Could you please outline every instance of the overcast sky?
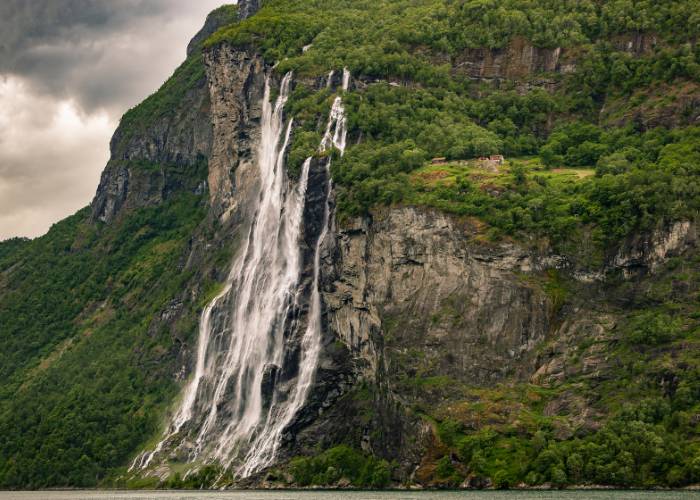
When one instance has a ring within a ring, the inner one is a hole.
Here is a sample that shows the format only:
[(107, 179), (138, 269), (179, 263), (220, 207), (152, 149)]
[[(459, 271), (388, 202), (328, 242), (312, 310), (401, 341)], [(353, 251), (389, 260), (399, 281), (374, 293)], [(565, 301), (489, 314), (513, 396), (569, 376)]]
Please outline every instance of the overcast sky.
[(221, 0), (0, 0), (0, 240), (15, 236), (33, 237), (45, 233), (51, 224), (87, 205), (93, 196), (109, 153), (109, 140), (122, 114), (158, 88), (184, 59), (187, 43), (203, 24), (207, 13), (222, 4), (236, 2)]

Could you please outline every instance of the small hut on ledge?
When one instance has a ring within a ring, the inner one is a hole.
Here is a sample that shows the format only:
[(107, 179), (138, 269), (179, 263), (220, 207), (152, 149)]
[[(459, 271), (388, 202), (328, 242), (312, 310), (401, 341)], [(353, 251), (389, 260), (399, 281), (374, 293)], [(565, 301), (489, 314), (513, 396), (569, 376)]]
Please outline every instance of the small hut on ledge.
[(498, 172), (500, 166), (502, 166), (504, 162), (504, 157), (501, 155), (493, 155), (489, 156), (484, 156), (480, 157), (475, 160), (476, 166), (490, 172)]

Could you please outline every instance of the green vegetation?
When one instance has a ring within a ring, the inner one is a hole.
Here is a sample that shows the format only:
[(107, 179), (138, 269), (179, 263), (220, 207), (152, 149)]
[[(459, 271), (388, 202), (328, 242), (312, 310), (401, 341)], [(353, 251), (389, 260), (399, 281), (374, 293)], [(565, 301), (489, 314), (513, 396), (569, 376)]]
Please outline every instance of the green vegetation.
[(213, 465), (205, 465), (200, 469), (193, 473), (189, 474), (183, 479), (180, 473), (176, 473), (163, 484), (158, 485), (170, 489), (178, 489), (197, 490), (210, 488), (218, 482), (220, 484), (224, 481), (231, 481), (230, 474), (223, 470), (221, 467)]
[(327, 450), (314, 457), (297, 457), (290, 462), (290, 471), (296, 484), (303, 486), (314, 485), (326, 486), (336, 485), (340, 480), (345, 480), (354, 487), (374, 488), (382, 488), (389, 485), (391, 478), (392, 465), (385, 461), (364, 454), (345, 445), (340, 445)]
[[(561, 251), (574, 244), (582, 231), (591, 231), (599, 252), (633, 232), (647, 230), (660, 221), (690, 216), (698, 211), (698, 153), (667, 155), (674, 150), (692, 153), (697, 145), (698, 128), (669, 131), (663, 126), (642, 127), (631, 118), (645, 95), (662, 83), (680, 87), (700, 80), (700, 54), (692, 43), (698, 27), (680, 30), (700, 9), (696, 0), (679, 0), (659, 6), (645, 1), (618, 0), (611, 2), (492, 0), (313, 1), (271, 0), (251, 19), (222, 28), (205, 42), (205, 47), (224, 42), (260, 48), (269, 62), (279, 61), (278, 72), (294, 71), (300, 76), (323, 76), (331, 69), (348, 67), (355, 77), (370, 83), (345, 96), (351, 139), (344, 157), (333, 163), (333, 175), (338, 191), (338, 215), (341, 219), (368, 213), (378, 204), (421, 204), (480, 219), (491, 228), (490, 237), (549, 238)], [(498, 88), (473, 81), (457, 69), (471, 48), (504, 48), (523, 39), (541, 48), (564, 47), (578, 70), (565, 74), (545, 75), (555, 86), (522, 92), (516, 82), (503, 81)], [(484, 190), (466, 176), (430, 186), (414, 180), (429, 158), (443, 156), (455, 161), (499, 152), (509, 156), (539, 155), (545, 167), (597, 167), (597, 176), (580, 183), (559, 183), (544, 175), (531, 176), (516, 164), (511, 164), (512, 183), (500, 186), (498, 191)], [(312, 154), (328, 98), (327, 91), (316, 93), (301, 85), (287, 107), (300, 126), (294, 134), (290, 160), (291, 172), (297, 172), (304, 158)], [(627, 117), (625, 127), (610, 127), (599, 119), (608, 100), (614, 104), (616, 116)], [(691, 115), (691, 110), (678, 111), (678, 124)]]
[[(366, 215), (379, 207), (401, 204), (432, 207), (471, 221), (485, 239), (517, 238), (534, 244), (549, 243), (555, 250), (596, 265), (623, 239), (669, 221), (696, 217), (700, 208), (700, 130), (697, 124), (700, 54), (696, 44), (700, 22), (699, 0), (650, 1), (642, 0), (268, 0), (259, 13), (242, 22), (235, 21), (235, 8), (227, 7), (216, 14), (227, 25), (200, 44), (207, 49), (223, 42), (261, 52), (280, 74), (292, 70), (298, 78), (285, 111), (296, 120), (287, 164), (292, 177), (317, 149), (335, 89), (316, 90), (315, 79), (347, 66), (358, 84), (343, 96), (348, 115), (349, 139), (346, 153), (332, 162), (339, 220)], [(162, 413), (175, 397), (173, 335), (186, 343), (195, 332), (197, 312), (218, 289), (215, 282), (183, 267), (192, 237), (205, 219), (207, 204), (189, 188), (205, 178), (205, 158), (191, 169), (131, 158), (126, 165), (140, 176), (168, 175), (175, 188), (159, 206), (129, 210), (108, 226), (92, 221), (87, 208), (55, 225), (47, 235), (35, 240), (12, 239), (0, 245), (0, 488), (110, 485), (134, 453), (160, 431)], [(494, 485), (603, 483), (619, 486), (681, 486), (700, 481), (700, 360), (697, 261), (678, 259), (660, 277), (633, 283), (607, 283), (605, 304), (620, 321), (605, 339), (577, 338), (576, 354), (565, 361), (576, 370), (603, 345), (610, 360), (594, 375), (579, 375), (547, 387), (521, 383), (479, 389), (426, 369), (395, 383), (413, 403), (412, 412), (434, 425), (439, 441), (417, 475), (431, 485), (456, 486), (468, 478), (489, 478)], [(295, 485), (337, 485), (379, 488), (390, 484), (395, 465), (342, 444), (289, 463)], [(177, 117), (190, 91), (205, 86), (203, 54), (196, 50), (158, 91), (124, 115), (112, 145), (117, 155), (129, 140), (148, 132), (163, 117)], [(530, 46), (545, 50), (560, 47), (562, 71), (538, 74), (524, 61), (514, 61), (498, 78), (478, 79), (469, 70), (481, 58), (526, 53)], [(553, 271), (536, 278), (558, 314), (581, 290)], [(210, 486), (223, 471), (205, 466), (196, 474), (172, 477), (161, 487), (196, 488)], [(176, 324), (163, 326), (157, 318), (196, 279), (201, 288), (199, 299), (185, 298)], [(495, 172), (472, 159), (500, 152), (508, 161)], [(363, 387), (354, 396), (363, 401), (361, 419), (372, 423), (371, 391)], [(397, 355), (401, 362), (417, 364), (426, 354), (417, 346)], [(453, 314), (448, 304), (430, 319), (436, 324)], [(231, 259), (229, 249), (220, 249), (214, 259), (222, 266)], [(153, 487), (154, 481), (131, 481), (126, 487)], [(400, 331), (401, 317), (386, 322)], [(594, 416), (577, 421), (579, 409)], [(431, 164), (433, 157), (446, 157), (445, 164)]]
[[(92, 220), (89, 207), (54, 225), (46, 235), (31, 241), (16, 239), (0, 242), (0, 395), (0, 488), (83, 487), (99, 485), (160, 430), (160, 417), (179, 389), (172, 380), (177, 353), (173, 351), (173, 335), (187, 341), (195, 332), (199, 305), (190, 298), (180, 301), (179, 319), (173, 325), (163, 325), (158, 316), (195, 278), (195, 270), (183, 269), (192, 236), (206, 215), (206, 198), (191, 193), (206, 176), (208, 159), (201, 157), (191, 164), (165, 164), (137, 158), (124, 159), (124, 149), (135, 136), (149, 133), (158, 120), (180, 116), (188, 93), (205, 84), (202, 54), (196, 50), (158, 91), (124, 115), (112, 144), (114, 156), (108, 168), (124, 167), (130, 170), (129, 186), (163, 184), (161, 204), (127, 210), (107, 226)], [(217, 10), (219, 22), (232, 22), (235, 7)], [(208, 284), (201, 283), (206, 294)]]
[[(450, 68), (448, 64), (435, 64), (429, 56), (442, 55), (452, 56), (470, 48), (503, 48), (515, 37), (527, 38), (534, 46), (543, 48), (591, 46), (602, 40), (613, 40), (617, 35), (652, 31), (665, 44), (679, 45), (695, 40), (698, 34), (697, 21), (697, 4), (695, 0), (674, 1), (660, 6), (649, 1), (616, 0), (608, 2), (602, 7), (595, 1), (517, 0), (502, 1), (492, 0), (398, 0), (332, 0), (271, 0), (253, 17), (220, 30), (204, 44), (210, 46), (225, 41), (235, 45), (260, 47), (269, 61), (280, 61), (287, 58), (280, 70), (295, 69), (305, 74), (321, 74), (324, 69), (348, 66), (356, 75), (408, 77), (424, 83), (449, 80)], [(301, 54), (302, 47), (313, 42), (314, 47), (305, 54)], [(679, 25), (689, 29), (678, 30)]]
[[(576, 355), (567, 358), (567, 364), (573, 375), (562, 382), (553, 382), (546, 388), (524, 384), (503, 385), (492, 388), (475, 388), (466, 384), (447, 386), (440, 393), (418, 393), (418, 398), (432, 398), (440, 404), (419, 404), (429, 421), (434, 421), (440, 443), (433, 453), (432, 469), (426, 467), (417, 473), (434, 484), (457, 486), (469, 477), (477, 485), (488, 477), (495, 487), (506, 488), (522, 484), (537, 485), (548, 483), (554, 486), (601, 484), (622, 487), (678, 487), (697, 482), (700, 459), (700, 437), (697, 426), (697, 416), (700, 409), (700, 366), (698, 336), (700, 325), (697, 302), (700, 273), (697, 256), (671, 260), (657, 277), (636, 285), (624, 281), (608, 290), (611, 296), (625, 297), (626, 307), (617, 312), (622, 316), (616, 329), (599, 339), (583, 337), (576, 342)], [(550, 275), (545, 286), (551, 294), (560, 295), (561, 284), (557, 276)], [(584, 358), (600, 364), (593, 373), (580, 370)], [(602, 345), (604, 359), (594, 360)]]
[[(610, 421), (600, 430), (583, 438), (561, 441), (553, 438), (551, 428), (545, 427), (528, 436), (508, 435), (486, 427), (475, 434), (448, 433), (446, 423), (440, 426), (442, 440), (449, 439), (456, 449), (459, 460), (464, 462), (471, 474), (489, 477), (497, 488), (508, 488), (524, 482), (531, 485), (550, 483), (557, 487), (572, 484), (604, 484), (625, 487), (634, 485), (647, 487), (656, 486), (678, 486), (698, 480), (698, 447), (687, 443), (682, 436), (689, 431), (689, 427), (679, 428), (677, 419), (663, 401), (650, 400), (635, 408), (631, 407)], [(457, 484), (464, 479), (453, 466), (452, 483)]]
[[(224, 4), (210, 12), (207, 17), (207, 23), (204, 25), (211, 23), (217, 26), (226, 26), (237, 22), (239, 13), (238, 12), (238, 4)], [(199, 40), (196, 36), (192, 41), (199, 42), (200, 47), (203, 40)], [(202, 36), (206, 36), (208, 33), (202, 33)]]
[(629, 405), (596, 432), (564, 441), (555, 437), (551, 423), (545, 421), (541, 427), (529, 432), (485, 427), (474, 433), (465, 434), (459, 424), (452, 421), (444, 421), (438, 426), (440, 437), (460, 462), (451, 463), (448, 454), (437, 460), (436, 478), (454, 486), (462, 483), (467, 474), (490, 478), (495, 488), (508, 488), (524, 483), (534, 486), (547, 483), (557, 486), (573, 484), (601, 484), (622, 487), (680, 486), (699, 481), (700, 447), (697, 442), (688, 442), (685, 436), (696, 433), (684, 413), (673, 411), (668, 402), (662, 399), (648, 399), (635, 406)]
[(287, 168), (291, 177), (296, 178), (299, 174), (304, 161), (309, 157), (320, 154), (318, 150), (322, 137), (323, 131), (318, 129), (318, 124), (326, 120), (332, 104), (332, 98), (328, 90), (316, 92), (305, 84), (299, 84), (293, 91), (286, 108), (286, 112), (295, 118), (299, 126), (295, 130), (291, 143), (287, 160)]
[[(174, 361), (167, 349), (173, 344), (168, 329), (152, 328), (156, 316), (193, 275), (172, 264), (180, 260), (191, 235), (206, 211), (201, 198), (183, 193), (164, 205), (134, 211), (117, 224), (100, 227), (89, 221), (87, 209), (53, 226), (47, 235), (32, 241), (11, 241), (2, 244), (0, 310), (0, 341), (3, 345), (0, 360), (0, 485), (5, 488), (63, 486), (94, 486), (104, 478), (108, 470), (124, 464), (131, 454), (159, 429), (158, 417), (176, 392), (168, 368)], [(182, 335), (189, 337), (195, 330), (192, 324), (182, 324)], [(5, 253), (7, 245), (18, 247), (20, 251)]]
[(117, 141), (116, 147), (124, 144), (135, 135), (145, 133), (156, 121), (164, 116), (175, 113), (179, 104), (190, 90), (199, 85), (203, 85), (205, 76), (203, 58), (201, 53), (197, 52), (187, 59), (164, 84), (161, 88), (138, 105), (126, 112), (120, 122), (119, 133), (114, 136)]

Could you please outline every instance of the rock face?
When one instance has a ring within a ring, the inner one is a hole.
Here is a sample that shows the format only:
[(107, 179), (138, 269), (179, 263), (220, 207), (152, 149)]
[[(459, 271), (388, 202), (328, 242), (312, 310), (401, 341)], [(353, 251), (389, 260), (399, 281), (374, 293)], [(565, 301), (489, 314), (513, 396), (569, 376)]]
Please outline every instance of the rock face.
[(659, 228), (648, 234), (641, 234), (631, 239), (617, 251), (610, 265), (611, 269), (622, 271), (624, 277), (629, 278), (654, 272), (670, 257), (679, 255), (689, 248), (697, 244), (698, 237), (697, 226), (690, 221), (679, 221)]
[[(210, 13), (203, 27), (188, 44), (187, 51), (188, 59), (158, 93), (169, 97), (173, 90), (167, 87), (187, 86), (186, 92), (163, 109), (153, 110), (147, 105), (156, 98), (151, 96), (140, 107), (148, 107), (146, 114), (151, 116), (136, 118), (125, 115), (110, 142), (110, 159), (104, 171), (95, 197), (92, 203), (93, 219), (108, 222), (112, 221), (122, 208), (135, 208), (159, 203), (172, 192), (183, 189), (202, 192), (206, 186), (201, 174), (205, 173), (207, 160), (210, 156), (215, 122), (211, 117), (215, 113), (210, 106), (210, 79), (205, 76), (200, 57), (201, 43), (218, 28), (231, 22), (230, 9), (220, 8)], [(193, 86), (190, 81), (194, 76), (196, 80)]]
[[(423, 405), (443, 405), (447, 403), (430, 391), (433, 384), (489, 388), (501, 383), (532, 383), (549, 388), (574, 377), (596, 384), (608, 377), (614, 363), (607, 354), (615, 340), (616, 316), (595, 310), (588, 301), (601, 293), (595, 283), (580, 283), (581, 298), (562, 311), (540, 281), (548, 269), (560, 268), (576, 280), (576, 272), (561, 256), (541, 254), (512, 243), (484, 244), (469, 223), (431, 210), (403, 206), (374, 213), (373, 218), (359, 219), (336, 230), (336, 234), (325, 243), (323, 294), (327, 335), (324, 373), (312, 396), (304, 419), (289, 437), (288, 446), (295, 453), (312, 453), (315, 446), (343, 442), (398, 461), (402, 478), (411, 474), (434, 443), (433, 431), (410, 410)], [(626, 277), (655, 272), (662, 262), (696, 244), (695, 224), (681, 221), (625, 244), (604, 267), (608, 273), (622, 271)], [(579, 415), (555, 431), (563, 440), (576, 430), (593, 431), (600, 425), (600, 417), (586, 399), (565, 392), (546, 407), (546, 415)], [(358, 401), (357, 387), (373, 387), (369, 401)]]
[(214, 215), (226, 219), (236, 207), (236, 200), (233, 195), (234, 191), (246, 192), (250, 191), (248, 183), (252, 180), (250, 173), (254, 170), (253, 157), (260, 133), (259, 127), (261, 112), (260, 104), (264, 88), (264, 65), (261, 56), (251, 51), (233, 49), (227, 45), (223, 45), (206, 52), (205, 56), (211, 103), (211, 112), (210, 117), (213, 127), (213, 141), (209, 160), (208, 179), (210, 201)]
[[(601, 374), (606, 365), (605, 353), (608, 343), (615, 340), (610, 333), (616, 324), (613, 316), (601, 314), (595, 314), (590, 311), (577, 308), (572, 310), (553, 336), (553, 340), (538, 361), (539, 366), (532, 376), (531, 382), (546, 386), (552, 386), (570, 377), (582, 375), (586, 378), (594, 379)], [(580, 359), (572, 360), (570, 356), (585, 338), (591, 345)]]
[(456, 59), (455, 71), (462, 72), (473, 78), (484, 79), (522, 79), (537, 73), (562, 71), (566, 72), (571, 70), (566, 65), (562, 65), (563, 57), (563, 52), (561, 48), (549, 49), (537, 48), (523, 38), (514, 38), (508, 46), (502, 49), (488, 49), (484, 48), (468, 49)]
[(648, 55), (654, 51), (660, 44), (658, 37), (654, 33), (650, 33), (636, 32), (638, 33), (622, 34), (614, 37), (611, 41), (615, 49), (629, 53), (631, 55), (638, 57)]
[(239, 13), (238, 14), (240, 20), (246, 19), (256, 13), (259, 9), (261, 4), (261, 0), (240, 0), (238, 4)]
[[(539, 260), (514, 245), (485, 246), (477, 241), (472, 227), (442, 214), (414, 208), (396, 208), (341, 228), (325, 244), (323, 279), (324, 316), (327, 335), (318, 386), (314, 390), (306, 416), (307, 426), (300, 426), (288, 446), (296, 452), (311, 452), (318, 444), (343, 442), (399, 461), (406, 475), (417, 465), (433, 436), (427, 425), (406, 412), (411, 405), (425, 396), (406, 389), (415, 381), (449, 380), (477, 385), (491, 385), (508, 377), (525, 380), (538, 368), (535, 347), (547, 337), (551, 325), (552, 305), (542, 289), (521, 279), (520, 272), (539, 266)], [(357, 401), (356, 390), (363, 386), (373, 387), (369, 401)], [(368, 404), (373, 418), (366, 419)]]
[[(523, 81), (543, 73), (570, 73), (576, 70), (576, 57), (574, 51), (559, 47), (551, 48), (536, 47), (524, 37), (514, 37), (504, 48), (477, 48), (467, 49), (457, 55), (451, 63), (455, 72), (464, 74), (474, 79), (487, 80), (510, 80)], [(658, 45), (658, 40), (654, 35), (638, 33), (627, 35), (620, 35), (611, 41), (617, 50), (626, 52), (633, 56), (638, 57), (649, 55)]]
[[(532, 350), (548, 333), (550, 305), (543, 291), (521, 279), (518, 274), (533, 267), (532, 256), (510, 243), (494, 247), (478, 244), (470, 227), (440, 213), (412, 208), (393, 209), (338, 233), (338, 243), (325, 295), (329, 313), (329, 326), (362, 362), (362, 374), (370, 377), (383, 370), (400, 377), (445, 375), (477, 384), (494, 383), (507, 375), (525, 377), (533, 365)], [(420, 351), (420, 356), (411, 359), (411, 349)]]
[(167, 114), (158, 117), (145, 129), (135, 131), (130, 129), (131, 124), (122, 122), (110, 142), (111, 156), (101, 178), (92, 206), (93, 218), (105, 222), (111, 222), (122, 208), (136, 208), (158, 203), (172, 192), (183, 188), (195, 190), (200, 182), (201, 176), (196, 172), (205, 164), (210, 152), (212, 137), (212, 127), (210, 117), (209, 93), (206, 80), (202, 77)]

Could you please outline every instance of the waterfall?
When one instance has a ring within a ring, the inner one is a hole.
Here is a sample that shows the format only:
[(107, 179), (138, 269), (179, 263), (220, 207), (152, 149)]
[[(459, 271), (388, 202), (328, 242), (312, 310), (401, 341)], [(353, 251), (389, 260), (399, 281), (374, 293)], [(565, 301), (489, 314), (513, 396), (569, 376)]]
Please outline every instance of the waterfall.
[[(283, 433), (303, 406), (314, 381), (321, 347), (322, 309), (319, 286), (322, 243), (328, 232), (330, 217), (330, 155), (325, 162), (326, 178), (323, 224), (314, 248), (313, 273), (306, 326), (299, 342), (299, 364), (295, 379), (277, 384), (278, 373), (295, 373), (293, 369), (284, 371), (288, 345), (284, 332), (295, 331), (295, 318), (303, 298), (302, 275), (301, 229), (309, 174), (313, 158), (306, 158), (296, 187), (288, 180), (284, 160), (292, 129), (292, 119), (285, 123), (283, 110), (289, 96), (291, 73), (282, 79), (279, 95), (273, 106), (270, 102), (269, 76), (266, 80), (262, 107), (261, 136), (257, 160), (260, 176), (255, 213), (246, 238), (234, 261), (223, 289), (203, 310), (200, 319), (195, 370), (164, 436), (154, 449), (137, 456), (130, 469), (148, 467), (155, 457), (170, 449), (186, 449), (189, 461), (216, 461), (227, 467), (239, 462), (236, 475), (245, 477), (272, 464), (278, 451)], [(346, 120), (341, 96), (336, 96), (319, 150), (335, 147), (343, 154), (346, 140)], [(344, 69), (342, 90), (347, 90), (350, 74)]]
[[(324, 188), (325, 197), (322, 229), (315, 246), (313, 266), (313, 278), (307, 328), (302, 338), (302, 354), (297, 384), (290, 401), (262, 433), (245, 458), (243, 465), (239, 470), (240, 475), (244, 477), (271, 464), (278, 450), (282, 433), (305, 402), (314, 379), (321, 347), (322, 323), (321, 319), (322, 309), (320, 293), (320, 274), (322, 245), (328, 232), (330, 217), (330, 197), (332, 186), (330, 171), (331, 157), (329, 156), (325, 164), (327, 182)], [(325, 151), (332, 144), (343, 154), (345, 149), (347, 129), (345, 113), (341, 96), (336, 96), (330, 114), (325, 134), (319, 147), (319, 151)], [(313, 157), (309, 157), (305, 161), (302, 170), (302, 177), (305, 184)], [(350, 76), (348, 70), (344, 69), (343, 85), (342, 89), (346, 92)], [(329, 141), (326, 137), (333, 137)]]

